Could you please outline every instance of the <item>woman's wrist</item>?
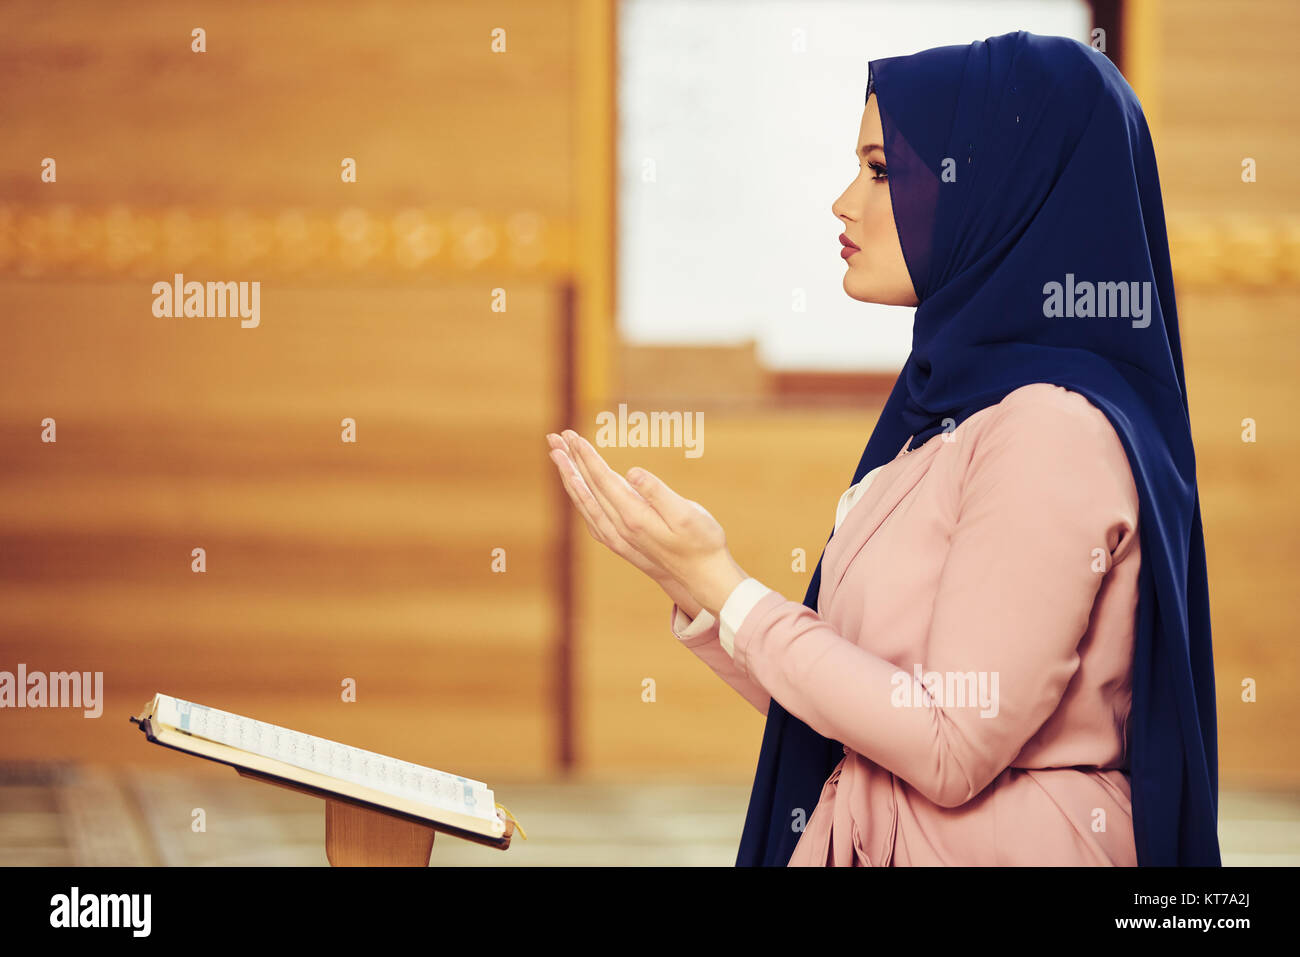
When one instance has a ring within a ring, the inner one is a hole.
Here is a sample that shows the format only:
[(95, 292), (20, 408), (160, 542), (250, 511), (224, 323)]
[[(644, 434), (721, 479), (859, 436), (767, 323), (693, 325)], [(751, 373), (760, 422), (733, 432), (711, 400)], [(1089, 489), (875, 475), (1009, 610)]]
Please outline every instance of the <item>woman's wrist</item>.
[(693, 620), (698, 617), (703, 608), (700, 604), (683, 585), (674, 578), (666, 577), (657, 580), (661, 588), (674, 602), (683, 613)]
[(734, 560), (728, 551), (723, 551), (699, 573), (696, 579), (691, 582), (691, 593), (701, 607), (709, 611), (716, 617), (720, 615), (721, 608), (736, 587), (748, 577), (744, 571)]

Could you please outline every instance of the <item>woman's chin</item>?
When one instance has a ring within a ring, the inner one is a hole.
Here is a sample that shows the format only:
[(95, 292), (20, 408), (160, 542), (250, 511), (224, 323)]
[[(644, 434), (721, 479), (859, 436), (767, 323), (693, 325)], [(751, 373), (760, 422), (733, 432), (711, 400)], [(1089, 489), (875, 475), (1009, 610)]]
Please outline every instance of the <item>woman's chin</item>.
[(842, 285), (845, 292), (852, 299), (863, 302), (878, 302), (878, 290), (874, 290), (874, 284), (857, 274), (850, 268), (845, 274)]
[(902, 289), (888, 283), (882, 283), (863, 276), (850, 269), (845, 275), (842, 284), (844, 290), (849, 297), (860, 302), (909, 307), (916, 307), (918, 303), (915, 294), (910, 288)]

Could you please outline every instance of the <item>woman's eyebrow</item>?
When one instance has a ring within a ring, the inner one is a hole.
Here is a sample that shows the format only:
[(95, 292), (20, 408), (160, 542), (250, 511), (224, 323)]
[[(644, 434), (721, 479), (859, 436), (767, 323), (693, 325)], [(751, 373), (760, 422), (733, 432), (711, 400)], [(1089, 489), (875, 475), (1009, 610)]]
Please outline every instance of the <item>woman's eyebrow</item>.
[(883, 148), (880, 144), (871, 143), (869, 144), (865, 144), (859, 148), (855, 156), (866, 156), (866, 154), (874, 150), (879, 150), (883, 152)]

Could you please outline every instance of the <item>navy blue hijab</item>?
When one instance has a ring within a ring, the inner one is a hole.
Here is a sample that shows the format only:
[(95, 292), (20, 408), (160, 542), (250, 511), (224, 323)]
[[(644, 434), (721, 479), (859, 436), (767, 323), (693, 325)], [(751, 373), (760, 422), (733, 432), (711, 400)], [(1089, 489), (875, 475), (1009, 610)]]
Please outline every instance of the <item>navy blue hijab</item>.
[[(1074, 40), (1022, 32), (870, 62), (867, 96), (877, 95), (892, 202), (902, 250), (918, 298), (911, 350), (858, 464), (853, 481), (893, 458), (910, 436), (912, 449), (1025, 384), (1047, 382), (1081, 393), (1108, 417), (1124, 445), (1139, 495), (1139, 529), (1142, 555), (1127, 752), (1139, 865), (1218, 865), (1216, 713), (1206, 563), (1182, 357), (1161, 193), (1151, 138), (1139, 101), (1116, 67), (1102, 54)], [(843, 756), (842, 744), (819, 735), (772, 699), (736, 865), (787, 865), (800, 834), (793, 827), (798, 809), (810, 814), (830, 773)], [(1140, 296), (1124, 311), (1117, 288), (1090, 284), (1138, 283), (1127, 291), (1149, 292), (1143, 317)], [(820, 559), (803, 603), (815, 611), (821, 578)]]

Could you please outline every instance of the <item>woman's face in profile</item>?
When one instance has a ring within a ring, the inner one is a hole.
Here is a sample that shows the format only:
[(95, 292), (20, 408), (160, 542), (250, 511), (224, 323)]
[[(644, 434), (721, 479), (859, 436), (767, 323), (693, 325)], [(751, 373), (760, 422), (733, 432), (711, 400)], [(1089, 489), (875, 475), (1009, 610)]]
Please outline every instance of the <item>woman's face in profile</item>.
[(902, 252), (893, 214), (886, 159), (883, 149), (883, 132), (875, 93), (866, 102), (858, 135), (856, 157), (860, 165), (858, 175), (832, 206), (833, 213), (842, 223), (841, 243), (846, 237), (849, 244), (842, 247), (847, 256), (843, 288), (850, 297), (860, 301), (903, 306), (916, 306), (918, 302)]

